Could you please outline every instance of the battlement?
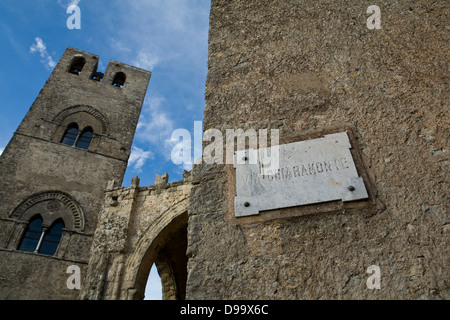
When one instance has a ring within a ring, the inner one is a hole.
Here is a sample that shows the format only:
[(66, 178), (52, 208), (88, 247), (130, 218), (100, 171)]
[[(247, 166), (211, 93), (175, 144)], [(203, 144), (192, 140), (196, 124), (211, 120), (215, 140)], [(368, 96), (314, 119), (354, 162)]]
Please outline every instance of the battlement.
[[(74, 48), (68, 47), (61, 58), (16, 132), (22, 135), (36, 138), (53, 143), (67, 152), (73, 152), (70, 148), (76, 145), (84, 131), (86, 135), (93, 135), (87, 151), (122, 160), (127, 161), (129, 156), (132, 142), (151, 76), (151, 72), (115, 61), (110, 61), (104, 74), (98, 71), (99, 61), (99, 56)], [(76, 141), (69, 140), (68, 146), (62, 142), (69, 129), (79, 134), (75, 136)]]
[(151, 72), (113, 60), (109, 62), (104, 73), (98, 70), (100, 60), (98, 55), (92, 54), (72, 47), (68, 47), (55, 68), (52, 74), (53, 78), (59, 79), (63, 78), (68, 80), (71, 86), (78, 84), (89, 85), (95, 88), (103, 88), (112, 94), (120, 92), (125, 93), (132, 93), (141, 96), (146, 90), (151, 76)]

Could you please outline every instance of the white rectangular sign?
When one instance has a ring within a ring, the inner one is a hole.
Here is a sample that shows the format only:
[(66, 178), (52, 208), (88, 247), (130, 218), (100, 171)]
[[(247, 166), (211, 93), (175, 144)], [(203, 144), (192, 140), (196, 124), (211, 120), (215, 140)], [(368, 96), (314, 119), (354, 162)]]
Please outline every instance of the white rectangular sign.
[(235, 213), (236, 217), (256, 215), (263, 211), (338, 200), (345, 202), (369, 198), (362, 178), (358, 174), (350, 151), (351, 147), (347, 132), (327, 135), (322, 138), (292, 143), (264, 149), (236, 151), (234, 166), (236, 170), (236, 182)]

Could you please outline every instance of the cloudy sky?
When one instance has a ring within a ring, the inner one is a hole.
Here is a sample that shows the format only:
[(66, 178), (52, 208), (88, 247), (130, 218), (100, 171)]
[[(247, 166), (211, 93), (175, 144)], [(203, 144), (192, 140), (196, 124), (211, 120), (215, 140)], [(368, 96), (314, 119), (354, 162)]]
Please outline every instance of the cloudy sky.
[[(205, 85), (207, 69), (208, 27), (210, 0), (93, 0), (1, 0), (0, 5), (0, 36), (1, 44), (0, 58), (0, 154), (4, 149), (65, 50), (69, 46), (100, 55), (100, 71), (104, 72), (109, 61), (115, 60), (151, 71), (152, 76), (134, 142), (123, 186), (129, 186), (132, 177), (138, 175), (142, 185), (153, 185), (155, 174), (169, 173), (171, 182), (182, 179), (183, 166), (173, 164), (170, 157), (173, 145), (170, 141), (172, 132), (178, 128), (188, 129), (193, 135), (194, 123), (203, 119)], [(66, 12), (71, 3), (79, 6), (81, 14), (81, 30), (67, 28), (67, 20), (71, 15)]]

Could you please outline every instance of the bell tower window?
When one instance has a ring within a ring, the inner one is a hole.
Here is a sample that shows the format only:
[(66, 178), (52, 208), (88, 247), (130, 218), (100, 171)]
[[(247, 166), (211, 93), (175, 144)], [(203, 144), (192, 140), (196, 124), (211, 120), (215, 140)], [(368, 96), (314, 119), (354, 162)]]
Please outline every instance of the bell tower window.
[(97, 80), (95, 81), (101, 82), (104, 76), (105, 75), (101, 72), (94, 72), (91, 78), (93, 80)]
[(55, 254), (61, 239), (62, 235), (63, 228), (65, 227), (64, 222), (60, 219), (53, 223), (51, 227), (46, 231), (44, 235), (38, 252), (41, 254), (53, 256)]
[(78, 75), (81, 74), (81, 70), (82, 72), (85, 64), (86, 64), (86, 60), (82, 57), (77, 57), (73, 58), (72, 62), (70, 65), (69, 71), (70, 73)]
[(76, 75), (80, 75), (83, 69), (86, 62), (86, 60), (82, 57), (75, 57), (72, 61), (71, 65), (68, 72)]
[(93, 131), (91, 127), (86, 127), (88, 128), (85, 128), (79, 137), (76, 143), (76, 147), (79, 148), (87, 150), (89, 148), (93, 135)]
[(41, 238), (42, 232), (42, 226), (43, 220), (39, 215), (32, 218), (29, 223), (21, 242), (19, 246), (18, 250), (28, 252), (35, 252), (37, 249)]
[(64, 145), (72, 146), (74, 145), (76, 140), (77, 140), (78, 134), (78, 125), (75, 123), (73, 123), (69, 125), (62, 139), (61, 143), (66, 144)]
[(70, 146), (74, 146), (78, 148), (88, 150), (90, 145), (93, 138), (93, 131), (92, 127), (87, 127), (80, 133), (77, 123), (71, 123), (67, 128), (61, 141), (61, 143)]
[(115, 76), (112, 85), (115, 87), (123, 88), (126, 80), (126, 75), (122, 72), (118, 72)]
[(18, 250), (27, 252), (31, 252), (36, 253), (53, 256), (55, 254), (60, 242), (62, 236), (62, 232), (65, 226), (63, 220), (59, 219), (52, 224), (50, 228), (43, 227), (43, 221), (41, 216), (38, 215), (31, 219), (20, 244)]

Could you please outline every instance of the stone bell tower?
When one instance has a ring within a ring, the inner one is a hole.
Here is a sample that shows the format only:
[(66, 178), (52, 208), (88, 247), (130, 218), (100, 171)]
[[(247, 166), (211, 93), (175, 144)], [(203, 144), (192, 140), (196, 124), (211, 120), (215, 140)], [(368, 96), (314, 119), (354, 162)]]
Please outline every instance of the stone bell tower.
[(79, 292), (69, 290), (66, 285), (68, 265), (80, 266), (82, 278), (88, 262), (92, 236), (97, 224), (98, 215), (107, 187), (120, 186), (125, 172), (135, 131), (150, 78), (150, 72), (114, 61), (110, 61), (104, 74), (97, 71), (99, 56), (68, 47), (0, 158), (0, 225), (2, 230), (0, 234), (0, 299), (29, 299), (75, 298)]

